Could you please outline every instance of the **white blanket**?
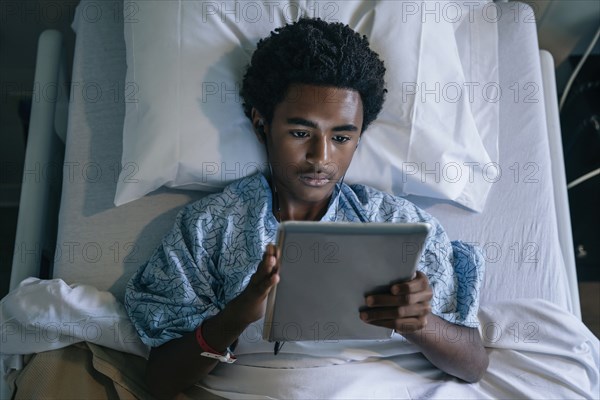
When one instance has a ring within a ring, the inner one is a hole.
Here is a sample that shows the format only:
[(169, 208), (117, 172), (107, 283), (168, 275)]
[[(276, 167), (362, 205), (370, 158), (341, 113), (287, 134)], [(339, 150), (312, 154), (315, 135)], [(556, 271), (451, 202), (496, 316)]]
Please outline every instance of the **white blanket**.
[(67, 285), (62, 279), (44, 280), (29, 278), (21, 282), (19, 286), (0, 301), (0, 326), (1, 344), (0, 353), (5, 374), (9, 369), (20, 369), (22, 365), (21, 355), (36, 353), (65, 347), (79, 342), (86, 341), (114, 349), (146, 357), (150, 349), (141, 342), (123, 307), (110, 292), (100, 291), (90, 285)]
[[(438, 370), (409, 344), (398, 340), (394, 342), (369, 342), (329, 345), (321, 343), (286, 344), (281, 354), (274, 358), (270, 346), (254, 338), (250, 330), (243, 335), (237, 364), (218, 366), (200, 385), (222, 396), (236, 398), (559, 398), (599, 398), (600, 341), (577, 318), (545, 300), (515, 299), (482, 307), (479, 314), (482, 336), (490, 358), (489, 370), (478, 384), (467, 384)], [(19, 368), (14, 356), (55, 349), (85, 340), (128, 353), (147, 356), (149, 350), (137, 338), (123, 308), (112, 295), (86, 285), (67, 286), (61, 279), (45, 281), (29, 278), (1, 301), (0, 327), (3, 359), (6, 368)]]
[[(260, 360), (259, 354), (243, 354), (236, 365), (219, 366), (200, 385), (220, 396), (235, 398), (250, 393), (259, 398), (457, 398), (465, 399), (496, 398), (554, 398), (559, 399), (586, 398), (599, 399), (599, 341), (577, 318), (545, 300), (517, 299), (482, 307), (479, 314), (482, 337), (490, 358), (489, 370), (478, 384), (467, 384), (440, 371), (419, 353), (406, 354), (411, 346), (399, 344), (397, 355), (389, 355), (389, 342), (377, 342), (360, 349), (340, 349), (337, 358), (330, 353), (331, 349), (327, 348), (328, 365), (314, 363), (305, 367), (306, 358), (314, 359), (317, 347), (324, 344), (304, 345), (309, 355), (297, 361), (291, 354), (285, 355), (289, 362), (287, 368), (270, 368)], [(266, 352), (262, 358), (268, 359)], [(447, 332), (450, 338), (453, 332)]]

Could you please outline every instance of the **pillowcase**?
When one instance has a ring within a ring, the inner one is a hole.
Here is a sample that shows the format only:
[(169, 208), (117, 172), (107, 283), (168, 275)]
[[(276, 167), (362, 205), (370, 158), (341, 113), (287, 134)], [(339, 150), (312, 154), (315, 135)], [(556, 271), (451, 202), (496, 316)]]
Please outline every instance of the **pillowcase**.
[[(126, 108), (123, 136), (122, 169), (114, 201), (117, 206), (134, 200), (162, 186), (209, 191), (217, 191), (234, 180), (266, 168), (266, 153), (253, 133), (250, 121), (244, 116), (239, 91), (244, 71), (259, 40), (276, 28), (295, 21), (301, 16), (319, 17), (330, 22), (344, 22), (360, 33), (368, 36), (372, 47), (385, 62), (387, 98), (380, 116), (366, 131), (346, 177), (347, 183), (358, 182), (399, 195), (412, 194), (453, 200), (476, 211), (482, 211), (492, 180), (481, 172), (497, 155), (497, 129), (492, 120), (497, 114), (497, 102), (482, 103), (479, 89), (469, 94), (470, 80), (476, 78), (480, 89), (482, 79), (493, 77), (497, 60), (495, 24), (485, 21), (484, 39), (473, 42), (475, 27), (481, 20), (483, 4), (448, 8), (451, 2), (377, 1), (299, 1), (223, 1), (152, 1), (126, 2), (124, 10), (127, 66), (126, 88), (136, 90)], [(479, 121), (473, 111), (478, 107), (487, 109)], [(472, 54), (480, 55), (474, 62)]]

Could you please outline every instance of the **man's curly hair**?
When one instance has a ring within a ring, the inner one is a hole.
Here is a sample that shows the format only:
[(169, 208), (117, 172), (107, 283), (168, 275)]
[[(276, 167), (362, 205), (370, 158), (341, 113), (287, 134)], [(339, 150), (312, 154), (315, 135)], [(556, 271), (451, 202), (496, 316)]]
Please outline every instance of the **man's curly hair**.
[(363, 105), (363, 132), (381, 111), (387, 90), (384, 87), (385, 68), (377, 53), (370, 49), (367, 37), (362, 36), (343, 23), (328, 23), (318, 18), (301, 18), (295, 23), (276, 29), (266, 38), (260, 40), (245, 73), (240, 94), (244, 101), (244, 112), (251, 120), (251, 111), (254, 106), (270, 124), (272, 120), (275, 107), (284, 99), (290, 84), (309, 84), (335, 87), (354, 90), (360, 94)]

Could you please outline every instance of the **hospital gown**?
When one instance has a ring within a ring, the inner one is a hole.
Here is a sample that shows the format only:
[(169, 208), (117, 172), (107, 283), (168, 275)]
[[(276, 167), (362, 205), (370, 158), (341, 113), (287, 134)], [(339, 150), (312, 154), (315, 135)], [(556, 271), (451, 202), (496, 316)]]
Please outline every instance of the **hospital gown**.
[[(125, 298), (126, 309), (143, 342), (154, 347), (194, 330), (206, 319), (218, 313), (230, 301), (241, 293), (258, 267), (267, 245), (275, 242), (278, 223), (272, 212), (272, 193), (266, 177), (259, 173), (231, 183), (220, 193), (209, 195), (183, 208), (178, 214), (174, 226), (145, 265), (141, 266), (128, 283)], [(478, 248), (459, 241), (450, 242), (442, 227), (437, 220), (405, 199), (388, 194), (363, 185), (337, 184), (322, 221), (375, 222), (407, 223), (422, 222), (430, 224), (432, 229), (426, 241), (418, 269), (427, 275), (433, 291), (432, 313), (450, 322), (469, 327), (477, 327), (479, 289), (483, 275), (484, 263), (482, 254)]]

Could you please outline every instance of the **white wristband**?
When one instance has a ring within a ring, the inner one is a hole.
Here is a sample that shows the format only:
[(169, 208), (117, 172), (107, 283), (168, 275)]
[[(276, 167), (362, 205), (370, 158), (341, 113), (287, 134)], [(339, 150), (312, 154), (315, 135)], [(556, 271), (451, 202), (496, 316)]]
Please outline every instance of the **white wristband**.
[(227, 349), (225, 354), (224, 355), (207, 352), (203, 352), (202, 351), (201, 356), (207, 357), (219, 360), (220, 362), (231, 363), (235, 362), (236, 358), (233, 354), (229, 349)]

